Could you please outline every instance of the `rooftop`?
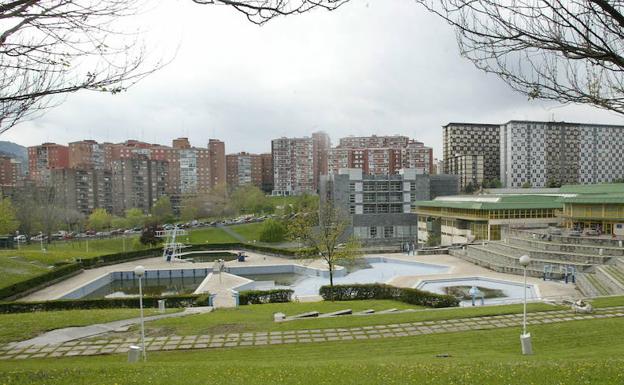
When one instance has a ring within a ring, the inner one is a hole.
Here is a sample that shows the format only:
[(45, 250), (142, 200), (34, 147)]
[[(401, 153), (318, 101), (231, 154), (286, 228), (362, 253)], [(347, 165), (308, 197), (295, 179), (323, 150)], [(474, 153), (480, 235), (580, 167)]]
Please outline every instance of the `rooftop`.
[(511, 195), (513, 194), (497, 195), (493, 194), (491, 195), (450, 196), (439, 197), (431, 201), (419, 201), (415, 202), (416, 207), (454, 208), (461, 209), (484, 210), (521, 209), (562, 208), (561, 194), (525, 194)]

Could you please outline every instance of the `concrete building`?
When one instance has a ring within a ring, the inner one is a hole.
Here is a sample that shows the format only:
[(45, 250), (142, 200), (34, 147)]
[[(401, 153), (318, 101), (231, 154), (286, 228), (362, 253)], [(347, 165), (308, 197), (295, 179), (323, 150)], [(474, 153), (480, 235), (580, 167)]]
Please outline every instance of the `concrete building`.
[(462, 166), (462, 162), (452, 162), (451, 159), (466, 155), (471, 156), (478, 155), (483, 156), (483, 180), (489, 182), (495, 181), (500, 179), (501, 172), (500, 163), (500, 124), (463, 123), (449, 123), (443, 127), (443, 144), (444, 166), (444, 173), (456, 175), (461, 175), (462, 170), (457, 167)]
[(352, 233), (365, 244), (383, 244), (397, 246), (405, 241), (417, 241), (417, 217), (412, 210), (416, 201), (423, 199), (430, 199), (432, 186), (442, 182), (443, 187), (435, 187), (441, 191), (445, 186), (452, 188), (446, 194), (457, 194), (457, 181), (455, 176), (448, 176), (454, 183), (444, 185), (445, 180), (441, 178), (433, 179), (427, 175), (420, 174), (415, 170), (410, 169), (400, 170), (398, 174), (390, 175), (365, 175), (362, 169), (343, 169), (336, 174), (332, 174), (325, 178), (321, 190), (321, 197), (333, 200), (335, 205), (351, 215), (352, 223)]
[(34, 146), (28, 148), (29, 171), (29, 178), (39, 184), (46, 184), (49, 180), (51, 170), (69, 168), (69, 150), (67, 146), (60, 145), (53, 143), (43, 143), (42, 145)]
[(500, 178), (504, 187), (520, 187), (524, 185), (535, 187), (553, 187), (576, 183), (585, 184), (608, 183), (624, 178), (624, 163), (618, 160), (624, 159), (624, 126), (555, 122), (519, 121), (511, 121), (500, 126)]
[(290, 195), (298, 195), (305, 192), (316, 192), (315, 173), (315, 157), (314, 146), (312, 138), (305, 137), (303, 138), (281, 138), (272, 140), (272, 148), (274, 179), (273, 195), (287, 196)]
[(462, 244), (486, 240), (500, 240), (502, 229), (506, 227), (521, 226), (525, 227), (554, 225), (560, 221), (557, 215), (562, 206), (559, 200), (561, 194), (485, 194), (487, 195), (449, 196), (438, 197), (433, 200), (416, 202), (414, 211), (418, 216), (418, 240), (420, 244), (426, 245), (431, 237), (438, 237), (441, 245)]
[(106, 165), (110, 163), (106, 159), (106, 152), (103, 144), (99, 144), (93, 140), (82, 140), (84, 141), (72, 142), (68, 144), (69, 157), (69, 168), (76, 169), (96, 169), (101, 170), (106, 168)]
[(22, 165), (20, 160), (13, 158), (8, 156), (0, 155), (0, 186), (7, 188), (12, 187), (16, 187), (20, 181), (22, 172), (21, 169)]
[(266, 193), (271, 193), (273, 189), (274, 183), (273, 157), (271, 153), (261, 154), (262, 170), (262, 190)]
[(225, 149), (225, 145), (222, 141), (215, 139), (209, 139), (208, 148), (209, 153), (210, 171), (210, 189), (218, 185), (226, 183), (226, 170)]
[(168, 165), (166, 161), (152, 160), (146, 157), (136, 157), (132, 158), (113, 161), (113, 166), (112, 175), (114, 196), (113, 207), (113, 212), (118, 215), (123, 215), (126, 209), (134, 208), (138, 208), (147, 213), (155, 202), (162, 196), (166, 195), (166, 185)]
[(457, 156), (453, 156), (444, 162), (449, 164), (449, 168), (453, 174), (459, 177), (460, 190), (463, 191), (470, 185), (477, 189), (484, 184), (484, 155), (459, 155)]
[(227, 183), (229, 187), (234, 188), (238, 186), (251, 185), (261, 188), (263, 187), (263, 160), (262, 155), (241, 152), (237, 154), (230, 154), (226, 156)]
[(598, 230), (601, 234), (612, 235), (618, 237), (624, 236), (624, 183), (618, 183), (614, 184), (584, 185), (575, 185), (563, 186), (560, 190), (561, 193), (565, 194), (561, 201), (563, 205), (560, 215), (562, 219), (562, 224), (569, 229), (577, 229), (582, 231), (588, 229)]
[(322, 176), (328, 175), (328, 159), (329, 151), (331, 148), (331, 141), (329, 135), (326, 133), (321, 131), (319, 132), (312, 133), (313, 157), (314, 181), (314, 190), (318, 191), (320, 185), (320, 181)]
[(328, 158), (329, 172), (336, 174), (342, 168), (358, 168), (363, 170), (364, 174), (377, 175), (390, 175), (397, 174), (400, 169), (414, 169), (423, 174), (431, 174), (433, 170), (433, 160), (432, 149), (419, 142), (404, 136), (372, 136), (366, 137), (351, 137), (341, 138), (337, 147), (330, 149)]
[(93, 169), (57, 169), (51, 171), (51, 181), (55, 191), (56, 200), (61, 206), (71, 210), (75, 210), (85, 215), (89, 215), (97, 208), (103, 208), (112, 213), (113, 211), (113, 193), (112, 172), (109, 170)]

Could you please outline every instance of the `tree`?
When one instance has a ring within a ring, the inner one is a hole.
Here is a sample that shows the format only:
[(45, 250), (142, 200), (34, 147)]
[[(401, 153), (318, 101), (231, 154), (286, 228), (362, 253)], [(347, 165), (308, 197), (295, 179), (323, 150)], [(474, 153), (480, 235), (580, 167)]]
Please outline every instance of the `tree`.
[(127, 210), (126, 210), (125, 214), (126, 226), (130, 228), (135, 228), (144, 226), (145, 220), (145, 216), (142, 210), (137, 208), (132, 208)]
[(226, 184), (218, 184), (211, 189), (208, 194), (203, 197), (204, 199), (205, 209), (207, 210), (208, 216), (215, 217), (219, 217), (231, 214), (232, 212), (231, 205), (228, 204), (228, 190)]
[(330, 299), (333, 300), (333, 276), (335, 267), (338, 261), (342, 260), (353, 259), (359, 255), (360, 245), (358, 241), (353, 237), (349, 237), (348, 232), (350, 225), (349, 215), (339, 208), (335, 207), (331, 201), (326, 201), (320, 206), (319, 210), (315, 211), (299, 212), (297, 216), (291, 220), (288, 228), (289, 236), (292, 240), (298, 240), (316, 251), (319, 255), (328, 265), (331, 292)]
[(0, 198), (0, 234), (12, 234), (19, 228), (19, 223), (16, 217), (16, 213), (15, 209), (12, 204), (11, 200), (7, 198)]
[(557, 179), (553, 178), (549, 178), (546, 184), (546, 187), (549, 188), (558, 188), (562, 186), (561, 182)]
[(229, 203), (233, 212), (240, 214), (249, 214), (262, 213), (267, 206), (272, 206), (265, 195), (264, 192), (257, 187), (252, 185), (246, 185), (239, 187), (232, 192)]
[(147, 224), (143, 230), (139, 239), (141, 244), (146, 245), (154, 246), (160, 243), (162, 241), (156, 235), (157, 229), (157, 225), (154, 221)]
[(558, 1), (536, 0), (416, 0), (430, 11), (440, 16), (455, 28), (461, 54), (473, 62), (476, 67), (486, 72), (496, 74), (515, 90), (533, 98), (548, 99), (566, 103), (570, 102), (589, 104), (619, 113), (624, 113), (624, 24), (624, 4), (620, 1), (594, 0), (574, 0)]
[(173, 210), (171, 202), (169, 196), (161, 196), (154, 204), (151, 210), (153, 219), (158, 223), (165, 223), (170, 221), (174, 219)]
[(286, 226), (281, 222), (273, 219), (267, 219), (263, 224), (259, 239), (262, 242), (272, 243), (285, 241), (284, 240), (286, 236), (287, 230)]
[(336, 9), (350, 0), (254, 0), (191, 0), (197, 4), (212, 5), (224, 5), (232, 7), (246, 16), (248, 20), (255, 24), (261, 25), (275, 17), (280, 16), (284, 16), (304, 13), (316, 8), (319, 8), (331, 11)]
[(162, 66), (161, 63), (148, 64), (146, 50), (139, 38), (141, 31), (129, 32), (121, 28), (122, 21), (135, 15), (142, 9), (143, 0), (7, 0), (0, 3), (0, 94), (0, 134), (19, 122), (59, 103), (58, 97), (81, 90), (90, 90), (114, 93), (120, 92)]
[(111, 225), (112, 219), (112, 215), (108, 213), (105, 209), (101, 208), (97, 208), (89, 215), (88, 222), (88, 227), (92, 230), (99, 231), (109, 229)]
[(427, 239), (426, 244), (427, 247), (431, 247), (440, 246), (441, 244), (441, 236), (442, 235), (438, 234), (429, 233), (429, 235)]
[(521, 187), (524, 188), (529, 189), (527, 188), (532, 188), (532, 186), (531, 182), (527, 181), (528, 182), (523, 183)]
[(469, 182), (464, 188), (464, 193), (471, 194), (473, 194), (477, 189), (477, 188), (473, 182)]

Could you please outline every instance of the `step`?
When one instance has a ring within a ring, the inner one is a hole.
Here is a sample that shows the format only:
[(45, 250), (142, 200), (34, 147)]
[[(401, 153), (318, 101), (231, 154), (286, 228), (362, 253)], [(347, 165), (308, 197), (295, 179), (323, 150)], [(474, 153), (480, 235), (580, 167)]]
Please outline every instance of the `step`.
[[(608, 247), (619, 248), (619, 240), (609, 239), (611, 238), (585, 237), (587, 236), (579, 237), (571, 237), (567, 236), (551, 235), (551, 239), (556, 242), (566, 244), (581, 245), (599, 247)], [(507, 229), (505, 233), (507, 237), (512, 236), (528, 239), (533, 239), (533, 234), (536, 233), (530, 230), (512, 229)]]
[[(466, 261), (474, 264), (497, 272), (511, 274), (520, 275), (524, 275), (524, 269), (520, 267), (515, 267), (478, 258), (470, 256), (466, 253), (462, 254), (457, 254), (456, 256)], [(543, 277), (543, 271), (527, 268), (527, 275), (533, 277)], [(555, 274), (555, 278), (564, 278), (559, 274)]]
[(613, 294), (617, 294), (624, 293), (624, 286), (618, 280), (614, 275), (614, 273), (606, 269), (606, 266), (597, 266), (595, 272), (596, 279), (606, 288)]
[(589, 273), (585, 274), (583, 274), (583, 275), (593, 287), (599, 295), (603, 296), (612, 294), (610, 290), (599, 281), (595, 274)]
[(533, 259), (540, 260), (548, 260), (562, 264), (573, 265), (579, 264), (583, 265), (604, 264), (608, 263), (615, 257), (609, 256), (589, 255), (550, 251), (546, 251), (532, 248), (499, 242), (492, 242), (487, 245), (495, 249), (506, 253), (510, 255), (519, 256), (527, 254)]
[(538, 239), (531, 239), (509, 236), (506, 238), (510, 244), (515, 244), (521, 246), (528, 246), (539, 250), (579, 254), (593, 256), (599, 256), (599, 249), (603, 249), (603, 257), (611, 257), (624, 256), (624, 248), (614, 247), (606, 247), (583, 245), (562, 243)]
[(576, 275), (576, 287), (580, 290), (582, 294), (588, 297), (594, 297), (608, 295), (608, 290), (598, 283), (595, 283), (596, 281), (593, 273), (581, 273)]
[[(522, 254), (518, 255), (514, 255), (507, 252), (502, 251), (500, 245), (491, 243), (487, 246), (468, 246), (468, 252), (471, 249), (494, 254), (502, 258), (499, 261), (507, 260), (505, 262), (511, 266), (519, 266), (518, 260)], [(532, 258), (529, 267), (532, 267), (537, 270), (543, 270), (545, 265), (573, 266), (579, 271), (583, 271), (592, 266), (592, 264), (554, 260), (538, 258)]]
[(600, 265), (599, 270), (609, 275), (612, 279), (623, 292), (624, 292), (624, 271), (621, 267), (615, 266), (601, 266)]

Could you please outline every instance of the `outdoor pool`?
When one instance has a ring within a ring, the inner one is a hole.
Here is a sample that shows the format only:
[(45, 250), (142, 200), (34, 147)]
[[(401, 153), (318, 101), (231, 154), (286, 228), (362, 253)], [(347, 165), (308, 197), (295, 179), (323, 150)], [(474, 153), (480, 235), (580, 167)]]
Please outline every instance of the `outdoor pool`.
[[(523, 300), (524, 296), (523, 283), (483, 277), (466, 277), (464, 278), (456, 278), (429, 280), (422, 280), (415, 288), (441, 294), (446, 294), (447, 288), (467, 286), (470, 287), (475, 286), (492, 290), (503, 294), (496, 298), (486, 298), (484, 303), (488, 304), (512, 302), (518, 302)], [(527, 284), (527, 299), (539, 299), (539, 294), (538, 289), (535, 285)], [(467, 306), (471, 305), (471, 300), (467, 299), (461, 301), (461, 306)], [(476, 301), (480, 304), (480, 299)]]

